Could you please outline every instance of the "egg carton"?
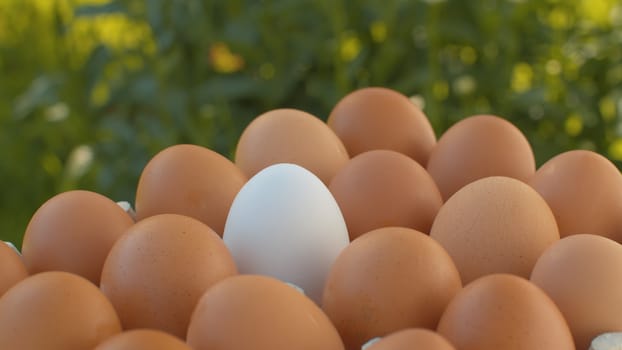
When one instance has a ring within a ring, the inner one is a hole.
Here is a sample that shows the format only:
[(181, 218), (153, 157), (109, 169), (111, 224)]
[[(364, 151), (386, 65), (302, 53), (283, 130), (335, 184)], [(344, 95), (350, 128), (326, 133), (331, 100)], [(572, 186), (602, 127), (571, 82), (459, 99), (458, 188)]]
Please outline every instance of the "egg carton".
[(381, 337), (377, 337), (373, 338), (364, 344), (362, 345), (361, 350), (366, 350), (372, 345), (376, 343), (382, 339)]
[[(613, 332), (611, 333), (605, 333), (595, 338), (592, 342), (589, 350), (622, 350), (622, 332)], [(366, 350), (374, 344), (381, 340), (381, 337), (375, 337), (370, 340), (363, 345), (362, 344), (361, 350)]]
[(622, 350), (622, 332), (613, 332), (611, 333), (605, 333), (595, 338), (592, 342), (589, 350)]
[(18, 250), (14, 244), (8, 241), (5, 241), (6, 244), (11, 248), (19, 255), (21, 256), (21, 254), (19, 250)]
[(132, 220), (136, 221), (136, 215), (135, 211), (129, 201), (120, 201), (116, 203), (132, 218)]

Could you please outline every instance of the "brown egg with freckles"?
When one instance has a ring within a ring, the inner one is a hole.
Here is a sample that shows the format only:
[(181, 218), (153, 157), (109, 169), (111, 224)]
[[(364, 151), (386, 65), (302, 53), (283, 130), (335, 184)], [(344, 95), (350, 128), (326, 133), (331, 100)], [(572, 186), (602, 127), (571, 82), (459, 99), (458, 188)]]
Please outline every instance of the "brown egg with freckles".
[(496, 176), (510, 177), (526, 182), (532, 177), (535, 171), (535, 158), (531, 147), (527, 139), (518, 128), (505, 119), (491, 115), (477, 115), (463, 119), (449, 128), (441, 137), (432, 152), (426, 169), (435, 181), (445, 201), (461, 188), (474, 181), (485, 177)]
[(26, 229), (22, 246), (23, 260), (30, 274), (46, 271), (65, 271), (77, 274), (86, 278), (95, 284), (99, 285), (102, 266), (111, 248), (116, 241), (134, 222), (130, 216), (118, 205), (110, 199), (100, 194), (91, 191), (75, 190), (61, 193), (46, 201), (33, 215)]
[(338, 333), (328, 318), (314, 302), (293, 287), (271, 277), (254, 275), (238, 275), (224, 280), (215, 285), (204, 294), (197, 305), (192, 317), (187, 336), (187, 342), (195, 350), (237, 350), (242, 349), (265, 350), (344, 350), (343, 344)]
[(463, 283), (468, 283), (484, 275), (495, 273), (511, 273), (528, 278), (538, 258), (550, 245), (559, 240), (559, 235), (554, 215), (542, 197), (528, 185), (516, 179), (505, 177), (488, 177), (468, 184), (453, 195), (438, 212), (429, 235), (442, 245), (452, 258), (460, 273)]
[(368, 340), (378, 336), (382, 336), (406, 328), (414, 327), (435, 328), (445, 307), (462, 286), (458, 271), (450, 257), (441, 246), (427, 235), (409, 228), (389, 227), (371, 231), (362, 235), (345, 248), (334, 263), (327, 279), (323, 295), (322, 307), (340, 333), (347, 349), (357, 350)]
[(214, 151), (198, 145), (181, 144), (168, 147), (157, 154), (149, 161), (142, 172), (138, 183), (136, 195), (136, 219), (140, 220), (154, 215), (170, 213), (192, 217), (206, 224), (217, 233), (222, 236), (227, 215), (234, 198), (247, 180), (246, 176), (228, 159)]
[(578, 234), (563, 238), (551, 246), (541, 255), (536, 264), (531, 275), (531, 281), (542, 289), (557, 305), (567, 320), (575, 340), (578, 349), (587, 349), (594, 338), (603, 333), (610, 332), (622, 332), (622, 278), (622, 245), (610, 239), (601, 236), (588, 234)]
[(77, 350), (92, 349), (102, 341), (120, 332), (121, 325), (113, 307), (110, 302), (93, 283), (82, 277), (71, 273), (59, 271), (37, 273), (21, 281), (8, 290), (0, 299), (0, 342), (2, 349), (27, 350), (31, 349), (60, 350)]
[(201, 295), (212, 285), (225, 278), (238, 273), (232, 257), (219, 236), (207, 226), (196, 219), (176, 214), (160, 214), (141, 220), (129, 229), (117, 242), (111, 250), (104, 265), (101, 281), (101, 290), (111, 301), (118, 313), (124, 329), (151, 328), (167, 332), (181, 338), (185, 336), (192, 312)]
[(436, 143), (436, 137), (431, 125), (425, 114), (405, 96), (395, 90), (379, 87), (368, 87), (351, 92), (340, 100), (330, 113), (327, 123), (343, 142), (351, 157), (369, 151), (377, 149), (387, 149), (405, 154), (425, 167), (428, 161), (429, 156)]
[(21, 258), (12, 248), (0, 241), (0, 297), (11, 287), (28, 276), (28, 272)]
[(451, 343), (437, 333), (431, 330), (420, 328), (409, 328), (407, 329), (401, 330), (388, 335), (382, 338), (364, 350), (456, 350)]
[(257, 117), (245, 128), (237, 144), (235, 156), (235, 162), (249, 178), (268, 166), (279, 163), (292, 163), (303, 167), (315, 174), (327, 185), (337, 171), (348, 161), (349, 157), (345, 147), (337, 136), (322, 120), (304, 111), (293, 109), (276, 109), (267, 112)]
[(109, 338), (94, 349), (95, 350), (192, 350), (192, 348), (180, 339), (167, 333), (161, 331), (149, 329), (137, 329), (121, 333)]
[(335, 198), (345, 218), (351, 241), (364, 233), (382, 227), (395, 226), (408, 227), (428, 234), (435, 216), (442, 205), (442, 198), (433, 180), (422, 166), (410, 158), (400, 153), (389, 150), (374, 150), (362, 153), (353, 158), (338, 172), (329, 185), (329, 189)]
[(591, 151), (581, 150), (573, 150), (558, 155), (541, 166), (529, 183), (547, 202), (555, 215), (559, 228), (561, 238), (574, 234), (598, 234), (622, 243), (622, 175), (613, 163), (601, 155)]
[(541, 289), (524, 278), (508, 274), (492, 274), (480, 278), (467, 285), (454, 297), (445, 310), (440, 320), (437, 332), (454, 345), (457, 350), (575, 350), (572, 335), (562, 314), (554, 303)]

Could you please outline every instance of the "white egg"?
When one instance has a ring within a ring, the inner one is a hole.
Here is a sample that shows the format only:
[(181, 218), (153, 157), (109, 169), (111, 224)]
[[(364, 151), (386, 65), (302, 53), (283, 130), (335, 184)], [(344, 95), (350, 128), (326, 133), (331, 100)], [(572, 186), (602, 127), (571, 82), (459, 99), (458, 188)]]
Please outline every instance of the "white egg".
[(328, 189), (319, 178), (304, 168), (293, 164), (280, 163), (270, 166), (259, 172), (246, 183), (233, 201), (224, 229), (223, 240), (231, 252), (239, 269), (240, 273), (268, 275), (301, 287), (309, 297), (318, 303), (320, 302), (325, 280), (331, 266), (339, 254), (350, 242), (345, 222), (337, 203)]

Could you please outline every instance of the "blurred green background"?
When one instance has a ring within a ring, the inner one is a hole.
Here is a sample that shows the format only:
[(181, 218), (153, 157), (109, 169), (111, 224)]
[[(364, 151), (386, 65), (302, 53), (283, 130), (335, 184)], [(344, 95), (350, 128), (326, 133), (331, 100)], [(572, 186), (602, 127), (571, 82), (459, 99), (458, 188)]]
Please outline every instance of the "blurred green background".
[(30, 217), (46, 199), (61, 191), (77, 188), (99, 191), (113, 199), (133, 201), (138, 176), (149, 158), (166, 146), (178, 143), (199, 143), (230, 157), (242, 129), (252, 118), (272, 108), (291, 107), (305, 110), (325, 119), (336, 101), (355, 88), (372, 85), (394, 88), (420, 102), (439, 136), (453, 122), (476, 113), (493, 113), (511, 120), (529, 137), (539, 164), (559, 152), (574, 148), (595, 149), (621, 166), (622, 154), (622, 4), (614, 0), (415, 1), (393, 0), (320, 1), (100, 0), (0, 0), (0, 239), (19, 242)]

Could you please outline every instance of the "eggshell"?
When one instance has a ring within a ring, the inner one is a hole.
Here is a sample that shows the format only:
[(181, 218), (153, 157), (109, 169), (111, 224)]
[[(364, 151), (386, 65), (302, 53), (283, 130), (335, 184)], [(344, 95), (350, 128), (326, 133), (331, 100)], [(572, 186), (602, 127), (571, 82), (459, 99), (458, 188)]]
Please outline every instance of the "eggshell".
[(188, 331), (187, 342), (195, 350), (237, 350), (242, 349), (265, 350), (344, 350), (343, 344), (336, 330), (324, 313), (309, 299), (291, 287), (280, 281), (266, 276), (248, 275), (240, 275), (223, 280), (208, 290), (200, 300), (193, 314)]
[(428, 329), (414, 328), (410, 328), (395, 332), (383, 338), (365, 350), (455, 350), (455, 348), (444, 338), (437, 333)]
[(28, 276), (28, 272), (23, 262), (20, 257), (12, 248), (5, 244), (0, 243), (0, 297), (11, 287)]
[(55, 271), (40, 273), (29, 277), (16, 284), (0, 298), (0, 342), (2, 349), (29, 350), (43, 349), (48, 350), (81, 350), (94, 348), (98, 343), (121, 331), (121, 325), (113, 307), (95, 285), (82, 277), (66, 272)]
[(504, 119), (490, 115), (478, 115), (463, 119), (448, 129), (441, 137), (431, 154), (426, 168), (437, 184), (444, 200), (448, 199), (454, 193), (467, 184), (482, 178), (492, 176), (502, 176), (514, 178), (523, 181), (528, 181), (535, 172), (535, 160), (533, 152), (526, 138), (519, 129)]
[(302, 288), (309, 297), (319, 303), (328, 271), (339, 253), (349, 243), (348, 234), (343, 217), (335, 200), (320, 179), (307, 170), (297, 165), (284, 163), (273, 165), (261, 171), (247, 182), (238, 194), (233, 203), (227, 219), (223, 240), (231, 252), (241, 273), (269, 275), (294, 284)]
[(622, 245), (610, 239), (595, 235), (579, 234), (566, 237), (557, 242), (546, 250), (537, 261), (531, 276), (531, 281), (543, 289), (558, 306), (568, 323), (578, 349), (587, 349), (592, 339), (602, 333), (622, 330), (622, 278)]
[(114, 201), (100, 194), (88, 191), (76, 190), (59, 194), (46, 201), (35, 213), (27, 226), (23, 240), (22, 248), (23, 260), (30, 274), (46, 271), (57, 270), (75, 273), (88, 279), (95, 284), (99, 284), (102, 267), (105, 259), (110, 249), (123, 232), (133, 224), (132, 220)]
[(422, 166), (410, 158), (398, 152), (387, 150), (375, 150), (362, 153), (350, 160), (337, 174), (330, 183), (329, 188), (340, 207), (345, 218), (351, 241), (365, 232), (382, 227), (393, 226), (409, 227), (428, 234), (435, 216), (442, 205), (442, 198), (433, 180)]
[(109, 298), (119, 314), (124, 329), (151, 328), (168, 332), (181, 338), (185, 335), (192, 312), (201, 295), (213, 284), (236, 273), (236, 268), (232, 258), (218, 235), (206, 225), (195, 219), (176, 214), (160, 214), (142, 220), (130, 228), (113, 247), (104, 265), (101, 282), (101, 290)]
[(254, 119), (244, 130), (238, 142), (235, 155), (235, 162), (249, 178), (268, 166), (279, 163), (291, 163), (299, 165), (309, 170), (327, 184), (341, 166), (345, 164), (349, 158), (348, 154), (343, 144), (330, 128), (323, 121), (308, 113), (294, 109), (277, 109), (266, 112)]
[(211, 150), (197, 145), (182, 144), (169, 147), (156, 154), (145, 167), (139, 179), (136, 196), (136, 219), (141, 220), (147, 217), (159, 214), (170, 213), (192, 217), (206, 224), (221, 236), (228, 211), (235, 196), (246, 181), (246, 177), (230, 160)]
[(543, 198), (528, 185), (518, 180), (505, 177), (488, 177), (474, 182), (462, 188), (445, 203), (436, 217), (431, 230), (430, 236), (441, 244), (452, 258), (460, 272), (463, 283), (468, 283), (481, 276), (493, 273), (510, 273), (529, 278), (532, 269), (538, 258), (546, 248), (559, 239), (559, 235), (553, 214)]
[(438, 332), (453, 344), (457, 350), (552, 350), (574, 350), (575, 348), (570, 330), (560, 311), (545, 293), (527, 280), (517, 276), (506, 274), (495, 274), (482, 277), (465, 286), (448, 305), (439, 322)]
[(540, 167), (530, 182), (531, 186), (535, 188), (548, 203), (556, 217), (562, 238), (573, 234), (598, 234), (622, 242), (622, 186), (622, 176), (614, 164), (604, 157), (594, 152), (582, 150), (575, 150), (563, 153), (551, 159)]
[(352, 92), (341, 99), (331, 112), (327, 122), (344, 143), (351, 157), (370, 150), (379, 149), (389, 149), (405, 154), (425, 167), (430, 154), (436, 142), (436, 137), (428, 119), (422, 111), (418, 108), (405, 96), (394, 90), (378, 87), (367, 87)]
[(149, 329), (138, 329), (121, 333), (109, 338), (94, 349), (95, 350), (192, 350), (192, 348), (181, 340), (165, 332)]
[(404, 328), (415, 327), (435, 328), (445, 307), (461, 287), (459, 274), (450, 257), (439, 244), (425, 234), (408, 228), (390, 227), (374, 230), (359, 237), (346, 247), (332, 266), (324, 291), (322, 307), (340, 333), (347, 349), (357, 350), (368, 340), (377, 336), (383, 336)]

